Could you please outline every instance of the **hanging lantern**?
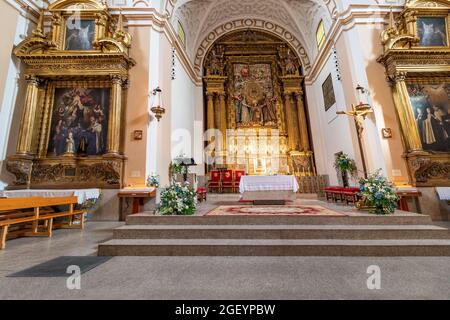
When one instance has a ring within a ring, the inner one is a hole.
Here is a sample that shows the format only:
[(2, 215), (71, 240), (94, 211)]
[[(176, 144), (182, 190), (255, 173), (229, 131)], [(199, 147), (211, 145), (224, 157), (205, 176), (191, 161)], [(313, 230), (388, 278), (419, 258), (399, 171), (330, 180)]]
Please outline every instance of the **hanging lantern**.
[(165, 112), (165, 108), (163, 107), (162, 106), (162, 101), (161, 94), (162, 90), (158, 87), (155, 89), (154, 89), (152, 93), (155, 97), (153, 105), (153, 106), (150, 111), (154, 113), (157, 120), (159, 122)]

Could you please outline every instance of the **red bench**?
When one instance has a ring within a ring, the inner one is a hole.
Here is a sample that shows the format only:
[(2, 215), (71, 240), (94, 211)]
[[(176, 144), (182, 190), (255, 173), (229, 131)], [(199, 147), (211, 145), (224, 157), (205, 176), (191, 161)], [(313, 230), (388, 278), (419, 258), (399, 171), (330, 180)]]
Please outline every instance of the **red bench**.
[(327, 201), (331, 200), (334, 202), (342, 201), (340, 202), (346, 202), (346, 204), (352, 203), (356, 203), (358, 200), (358, 194), (360, 190), (359, 188), (350, 187), (344, 188), (346, 187), (335, 187), (331, 186), (333, 187), (328, 187), (324, 188), (324, 190), (326, 197)]

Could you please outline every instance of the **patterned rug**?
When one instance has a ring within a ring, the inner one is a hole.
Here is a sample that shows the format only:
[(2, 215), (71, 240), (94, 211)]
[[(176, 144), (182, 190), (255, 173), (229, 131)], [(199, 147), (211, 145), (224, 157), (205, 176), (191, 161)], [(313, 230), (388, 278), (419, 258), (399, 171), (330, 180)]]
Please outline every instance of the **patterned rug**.
[(214, 215), (285, 215), (293, 215), (316, 216), (346, 216), (346, 214), (334, 211), (318, 205), (296, 205), (274, 206), (266, 206), (244, 205), (230, 205), (226, 206), (224, 205), (217, 208), (206, 214), (209, 216)]

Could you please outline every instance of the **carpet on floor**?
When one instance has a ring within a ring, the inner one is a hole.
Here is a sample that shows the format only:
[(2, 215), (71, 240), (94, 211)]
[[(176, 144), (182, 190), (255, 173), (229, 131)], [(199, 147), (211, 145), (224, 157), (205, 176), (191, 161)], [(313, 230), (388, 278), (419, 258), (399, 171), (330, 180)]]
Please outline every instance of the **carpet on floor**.
[(112, 257), (84, 256), (62, 256), (34, 266), (24, 270), (8, 275), (8, 277), (67, 277), (71, 274), (68, 274), (67, 269), (70, 266), (75, 266), (79, 267), (81, 274), (85, 273), (108, 261)]
[(280, 206), (260, 205), (262, 206), (254, 205), (224, 205), (217, 208), (207, 213), (208, 216), (215, 215), (292, 215), (315, 216), (346, 216), (346, 214), (334, 211), (319, 205), (288, 205)]

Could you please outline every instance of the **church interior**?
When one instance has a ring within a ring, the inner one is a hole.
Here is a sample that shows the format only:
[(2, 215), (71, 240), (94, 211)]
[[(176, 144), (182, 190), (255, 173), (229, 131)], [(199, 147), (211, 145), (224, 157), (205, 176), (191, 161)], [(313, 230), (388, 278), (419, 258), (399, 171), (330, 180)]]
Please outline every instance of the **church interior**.
[[(0, 5), (2, 44), (0, 55), (0, 283), (13, 287), (1, 272), (18, 264), (19, 270), (63, 256), (115, 257), (110, 261), (98, 262), (86, 275), (124, 257), (198, 256), (198, 262), (207, 257), (339, 256), (346, 257), (450, 256), (450, 1), (443, 0), (1, 0)], [(429, 294), (440, 297), (449, 286)], [(47, 297), (64, 294), (56, 290)]]

